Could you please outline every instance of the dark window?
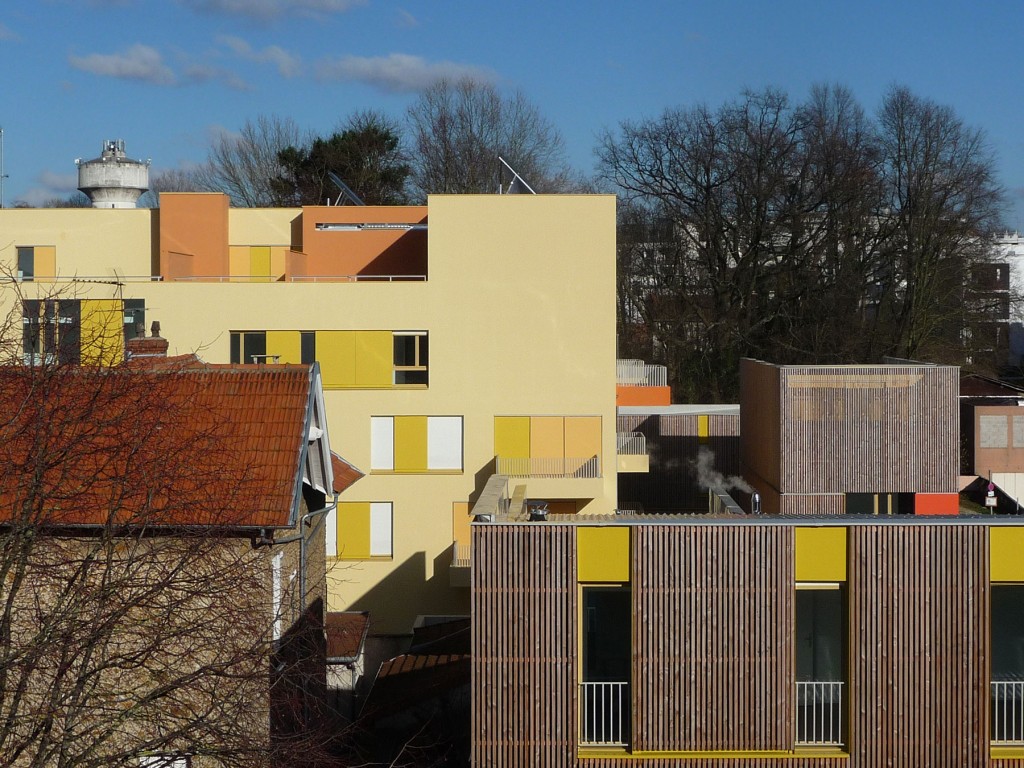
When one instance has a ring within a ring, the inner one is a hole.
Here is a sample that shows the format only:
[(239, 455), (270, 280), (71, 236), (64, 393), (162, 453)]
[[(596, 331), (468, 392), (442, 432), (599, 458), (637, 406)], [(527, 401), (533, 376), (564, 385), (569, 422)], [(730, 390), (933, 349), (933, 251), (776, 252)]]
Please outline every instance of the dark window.
[(991, 589), (991, 738), (993, 742), (1018, 745), (1024, 744), (1024, 584), (992, 584)]
[(844, 687), (846, 676), (845, 645), (845, 591), (838, 589), (798, 589), (795, 594), (797, 710), (796, 737), (797, 744), (826, 744), (833, 745), (842, 744)]
[(34, 278), (34, 247), (17, 247), (17, 254), (18, 268), (19, 275), (23, 280), (30, 281)]
[(581, 742), (585, 744), (625, 744), (629, 733), (630, 705), (631, 629), (632, 625), (631, 594), (629, 588), (616, 586), (600, 587), (583, 587), (582, 636), (583, 655), (582, 664), (582, 687), (580, 701)]
[(231, 332), (230, 336), (231, 352), (231, 363), (237, 363), (250, 364), (254, 363), (261, 364), (266, 361), (266, 331), (247, 331), (245, 332)]
[(81, 360), (80, 346), (81, 342), (80, 301), (76, 300), (23, 300), (23, 351), (24, 363), (30, 365), (40, 365), (45, 363), (78, 364)]
[(316, 360), (315, 347), (315, 332), (301, 332), (301, 363), (310, 365)]
[[(125, 341), (138, 337), (145, 337), (145, 301), (142, 299), (126, 299), (124, 302), (124, 327)], [(141, 326), (141, 333), (138, 331)]]
[(394, 377), (393, 384), (398, 385), (428, 385), (428, 370), (429, 350), (428, 337), (425, 332), (395, 332), (393, 336), (394, 355), (393, 359), (394, 369)]

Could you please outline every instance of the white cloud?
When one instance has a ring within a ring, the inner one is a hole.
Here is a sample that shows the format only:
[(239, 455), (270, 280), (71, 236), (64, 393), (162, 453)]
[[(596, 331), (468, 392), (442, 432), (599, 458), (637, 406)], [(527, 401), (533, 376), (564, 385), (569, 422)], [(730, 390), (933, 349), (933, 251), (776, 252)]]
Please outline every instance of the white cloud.
[(0, 41), (14, 41), (18, 39), (17, 35), (8, 27), (2, 23), (0, 23)]
[(385, 57), (364, 57), (348, 56), (321, 61), (316, 72), (321, 79), (339, 81), (362, 82), (390, 92), (416, 92), (442, 79), (458, 80), (467, 77), (482, 81), (491, 81), (495, 78), (492, 72), (483, 68), (446, 61), (429, 62), (420, 57), (406, 54), (393, 53)]
[(92, 54), (85, 56), (69, 55), (69, 63), (77, 69), (101, 76), (141, 81), (156, 85), (170, 86), (175, 84), (177, 80), (171, 69), (165, 65), (160, 53), (152, 47), (137, 43), (121, 53), (111, 54)]
[(272, 45), (256, 51), (246, 40), (232, 36), (223, 36), (218, 39), (236, 55), (245, 60), (256, 63), (265, 63), (273, 65), (283, 77), (289, 78), (298, 76), (301, 72), (301, 60), (277, 45)]
[(419, 26), (419, 20), (409, 12), (403, 9), (399, 9), (399, 26), (407, 28), (414, 28)]
[(45, 170), (38, 175), (38, 181), (53, 192), (69, 192), (77, 190), (78, 186), (78, 178), (76, 173), (67, 173), (63, 174)]
[(365, 4), (366, 0), (179, 0), (180, 3), (198, 12), (211, 12), (248, 17), (263, 20), (268, 20), (294, 14), (316, 16), (343, 13), (355, 7)]
[(252, 86), (248, 82), (232, 71), (219, 67), (199, 62), (187, 63), (183, 68), (183, 79), (193, 84), (200, 83), (219, 82), (233, 90), (246, 91), (252, 90)]

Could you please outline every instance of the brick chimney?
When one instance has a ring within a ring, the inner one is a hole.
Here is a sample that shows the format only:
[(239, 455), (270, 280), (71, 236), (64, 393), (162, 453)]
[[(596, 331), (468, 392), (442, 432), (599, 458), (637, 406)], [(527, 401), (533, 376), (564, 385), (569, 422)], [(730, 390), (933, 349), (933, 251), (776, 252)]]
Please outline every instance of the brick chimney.
[(141, 358), (166, 357), (169, 346), (168, 340), (160, 336), (160, 322), (155, 320), (152, 324), (152, 334), (149, 338), (145, 336), (144, 326), (139, 322), (136, 327), (137, 336), (126, 341), (126, 359), (131, 360)]

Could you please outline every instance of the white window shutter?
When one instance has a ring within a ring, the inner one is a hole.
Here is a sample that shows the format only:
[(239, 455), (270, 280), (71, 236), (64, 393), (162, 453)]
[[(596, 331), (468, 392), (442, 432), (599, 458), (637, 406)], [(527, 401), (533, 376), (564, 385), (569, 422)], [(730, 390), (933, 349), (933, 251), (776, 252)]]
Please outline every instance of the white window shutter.
[(427, 419), (428, 440), (428, 470), (463, 470), (463, 425), (461, 416), (432, 416)]

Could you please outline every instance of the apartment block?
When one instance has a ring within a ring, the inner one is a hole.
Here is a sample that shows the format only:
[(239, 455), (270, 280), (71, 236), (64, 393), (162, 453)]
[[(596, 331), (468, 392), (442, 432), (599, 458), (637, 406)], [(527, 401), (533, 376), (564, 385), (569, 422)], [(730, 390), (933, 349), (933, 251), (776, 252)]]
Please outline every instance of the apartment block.
[(426, 206), (233, 209), (222, 194), (161, 194), (159, 209), (52, 209), (0, 211), (0, 229), (6, 233), (0, 259), (7, 273), (3, 307), (22, 322), (21, 360), (28, 365), (54, 354), (89, 364), (98, 352), (115, 360), (142, 326), (159, 321), (171, 355), (196, 352), (211, 363), (281, 364), (319, 362), (334, 448), (366, 475), (332, 514), (326, 547), (331, 566), (330, 611), (370, 611), (370, 634), (403, 634), (433, 616), (467, 615), (469, 608), (469, 511), (494, 471), (529, 481), (531, 505), (559, 514), (609, 515), (616, 509), (615, 206), (614, 196), (431, 196)]

